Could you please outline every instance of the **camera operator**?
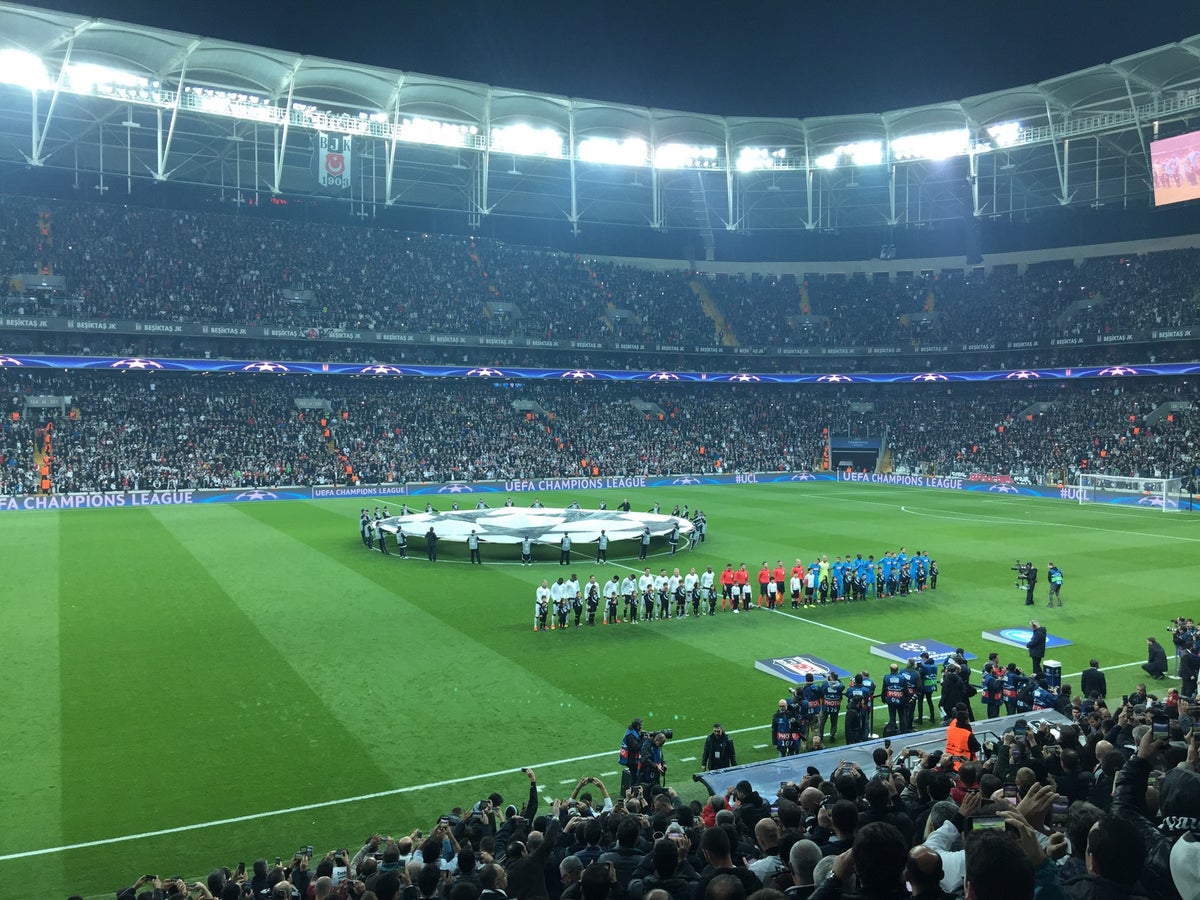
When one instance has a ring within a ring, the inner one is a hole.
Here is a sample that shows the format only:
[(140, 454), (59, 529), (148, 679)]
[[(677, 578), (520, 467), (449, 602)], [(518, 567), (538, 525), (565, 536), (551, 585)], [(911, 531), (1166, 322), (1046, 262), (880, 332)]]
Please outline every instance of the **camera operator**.
[(666, 731), (658, 731), (650, 739), (643, 741), (640, 754), (639, 769), (639, 781), (644, 785), (657, 785), (662, 783), (667, 767), (663, 759), (662, 748), (666, 741), (671, 735)]
[(1026, 591), (1026, 596), (1025, 605), (1030, 606), (1034, 605), (1034, 594), (1038, 579), (1038, 569), (1031, 561), (1027, 561), (1024, 566), (1018, 566), (1018, 586), (1023, 585)]
[(619, 755), (619, 765), (627, 770), (628, 787), (638, 783), (638, 772), (642, 748), (645, 741), (645, 736), (642, 730), (642, 720), (638, 718), (633, 718), (622, 739)]

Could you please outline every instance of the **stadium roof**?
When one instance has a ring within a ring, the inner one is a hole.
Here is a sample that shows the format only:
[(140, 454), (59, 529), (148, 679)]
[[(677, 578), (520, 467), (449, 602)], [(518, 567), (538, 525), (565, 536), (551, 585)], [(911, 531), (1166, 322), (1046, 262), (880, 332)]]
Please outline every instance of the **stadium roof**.
[[(357, 201), (459, 210), (476, 221), (488, 213), (696, 229), (710, 243), (712, 230), (825, 229), (884, 224), (902, 226), (970, 216), (1009, 216), (1062, 204), (1146, 203), (1150, 187), (1149, 140), (1181, 132), (1183, 119), (1200, 111), (1200, 35), (1036, 84), (914, 108), (819, 118), (726, 117), (535, 93), (345, 62), (0, 2), (0, 83), (0, 160), (133, 179), (147, 178), (217, 185), (236, 191), (320, 192), (313, 171), (313, 136), (319, 131), (349, 135), (354, 143), (352, 178), (346, 195)], [(31, 117), (29, 86), (37, 88)]]

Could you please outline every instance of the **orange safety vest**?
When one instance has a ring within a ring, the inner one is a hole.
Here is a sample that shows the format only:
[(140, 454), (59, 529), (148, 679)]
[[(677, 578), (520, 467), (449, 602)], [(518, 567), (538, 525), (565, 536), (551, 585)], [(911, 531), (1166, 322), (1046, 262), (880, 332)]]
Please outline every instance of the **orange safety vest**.
[(963, 761), (975, 759), (975, 754), (970, 749), (969, 740), (973, 733), (970, 729), (959, 727), (956, 722), (952, 722), (947, 729), (945, 753), (955, 759), (953, 768), (957, 771)]

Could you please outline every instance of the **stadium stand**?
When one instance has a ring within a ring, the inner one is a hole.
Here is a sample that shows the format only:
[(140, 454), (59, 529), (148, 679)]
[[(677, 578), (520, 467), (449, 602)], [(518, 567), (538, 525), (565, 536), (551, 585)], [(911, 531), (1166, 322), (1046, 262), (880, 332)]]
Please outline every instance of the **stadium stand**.
[[(38, 430), (52, 421), (55, 432), (54, 491), (301, 485), (341, 482), (347, 463), (361, 482), (479, 480), (597, 475), (810, 471), (821, 466), (824, 428), (838, 435), (885, 438), (893, 472), (937, 474), (981, 472), (1023, 477), (1033, 483), (1072, 477), (1079, 472), (1160, 477), (1194, 463), (1193, 436), (1200, 425), (1200, 396), (1193, 380), (1143, 380), (1107, 383), (868, 386), (826, 386), (801, 394), (786, 386), (727, 385), (715, 390), (693, 385), (540, 383), (374, 378), (323, 380), (254, 376), (204, 376), (179, 373), (35, 372), (0, 369), (7, 409), (0, 430), (0, 491), (20, 494), (36, 487), (38, 467), (33, 451)], [(315, 395), (331, 402), (331, 435), (325, 439), (313, 413), (296, 409), (295, 400)], [(33, 396), (70, 397), (68, 411), (27, 406)], [(1147, 416), (1169, 400), (1192, 403), (1150, 423)], [(640, 398), (653, 400), (663, 413), (638, 412), (630, 403)], [(515, 410), (517, 399), (535, 403), (541, 413)]]
[[(1200, 251), (1184, 250), (1028, 266), (1022, 274), (1009, 269), (909, 273), (892, 281), (864, 275), (706, 275), (685, 268), (661, 269), (524, 248), (489, 240), (282, 220), (252, 213), (238, 216), (2, 196), (0, 203), (0, 268), (9, 278), (4, 310), (10, 316), (307, 329), (311, 341), (331, 330), (374, 330), (593, 342), (635, 341), (670, 347), (736, 346), (768, 350), (822, 346), (915, 348), (930, 345), (1113, 334), (1121, 331), (1189, 327), (1200, 324)], [(300, 342), (281, 346), (275, 357), (294, 358), (298, 353), (363, 356), (362, 348)], [(15, 330), (4, 337), (13, 346), (49, 347), (54, 338), (34, 338)], [(372, 354), (404, 352), (427, 357), (454, 351), (373, 346)], [(168, 344), (175, 351), (222, 352), (211, 341)], [(36, 273), (61, 275), (63, 282), (39, 288), (24, 281)], [(613, 368), (629, 366), (631, 357), (595, 350)], [(475, 360), (487, 353), (511, 363), (513, 352), (486, 348), (470, 351)], [(771, 360), (767, 367), (812, 365), (798, 360)], [(1172, 354), (1171, 348), (1155, 345), (1138, 353)], [(871, 365), (890, 363), (873, 356)]]

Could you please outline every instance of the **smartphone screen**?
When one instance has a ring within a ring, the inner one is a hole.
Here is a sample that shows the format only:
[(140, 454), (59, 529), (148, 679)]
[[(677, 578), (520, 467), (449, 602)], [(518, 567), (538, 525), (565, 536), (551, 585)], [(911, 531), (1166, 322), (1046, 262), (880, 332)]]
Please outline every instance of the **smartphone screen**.
[(1165, 718), (1155, 718), (1152, 722), (1152, 732), (1155, 738), (1164, 737), (1168, 734), (1169, 720)]
[(1008, 799), (1016, 799), (1018, 796), (1018, 789), (1016, 783), (1009, 783), (1004, 785), (1003, 790), (1003, 796)]
[(972, 816), (967, 819), (969, 829), (1002, 829), (1006, 826), (1004, 820), (998, 816), (983, 815), (985, 816)]

